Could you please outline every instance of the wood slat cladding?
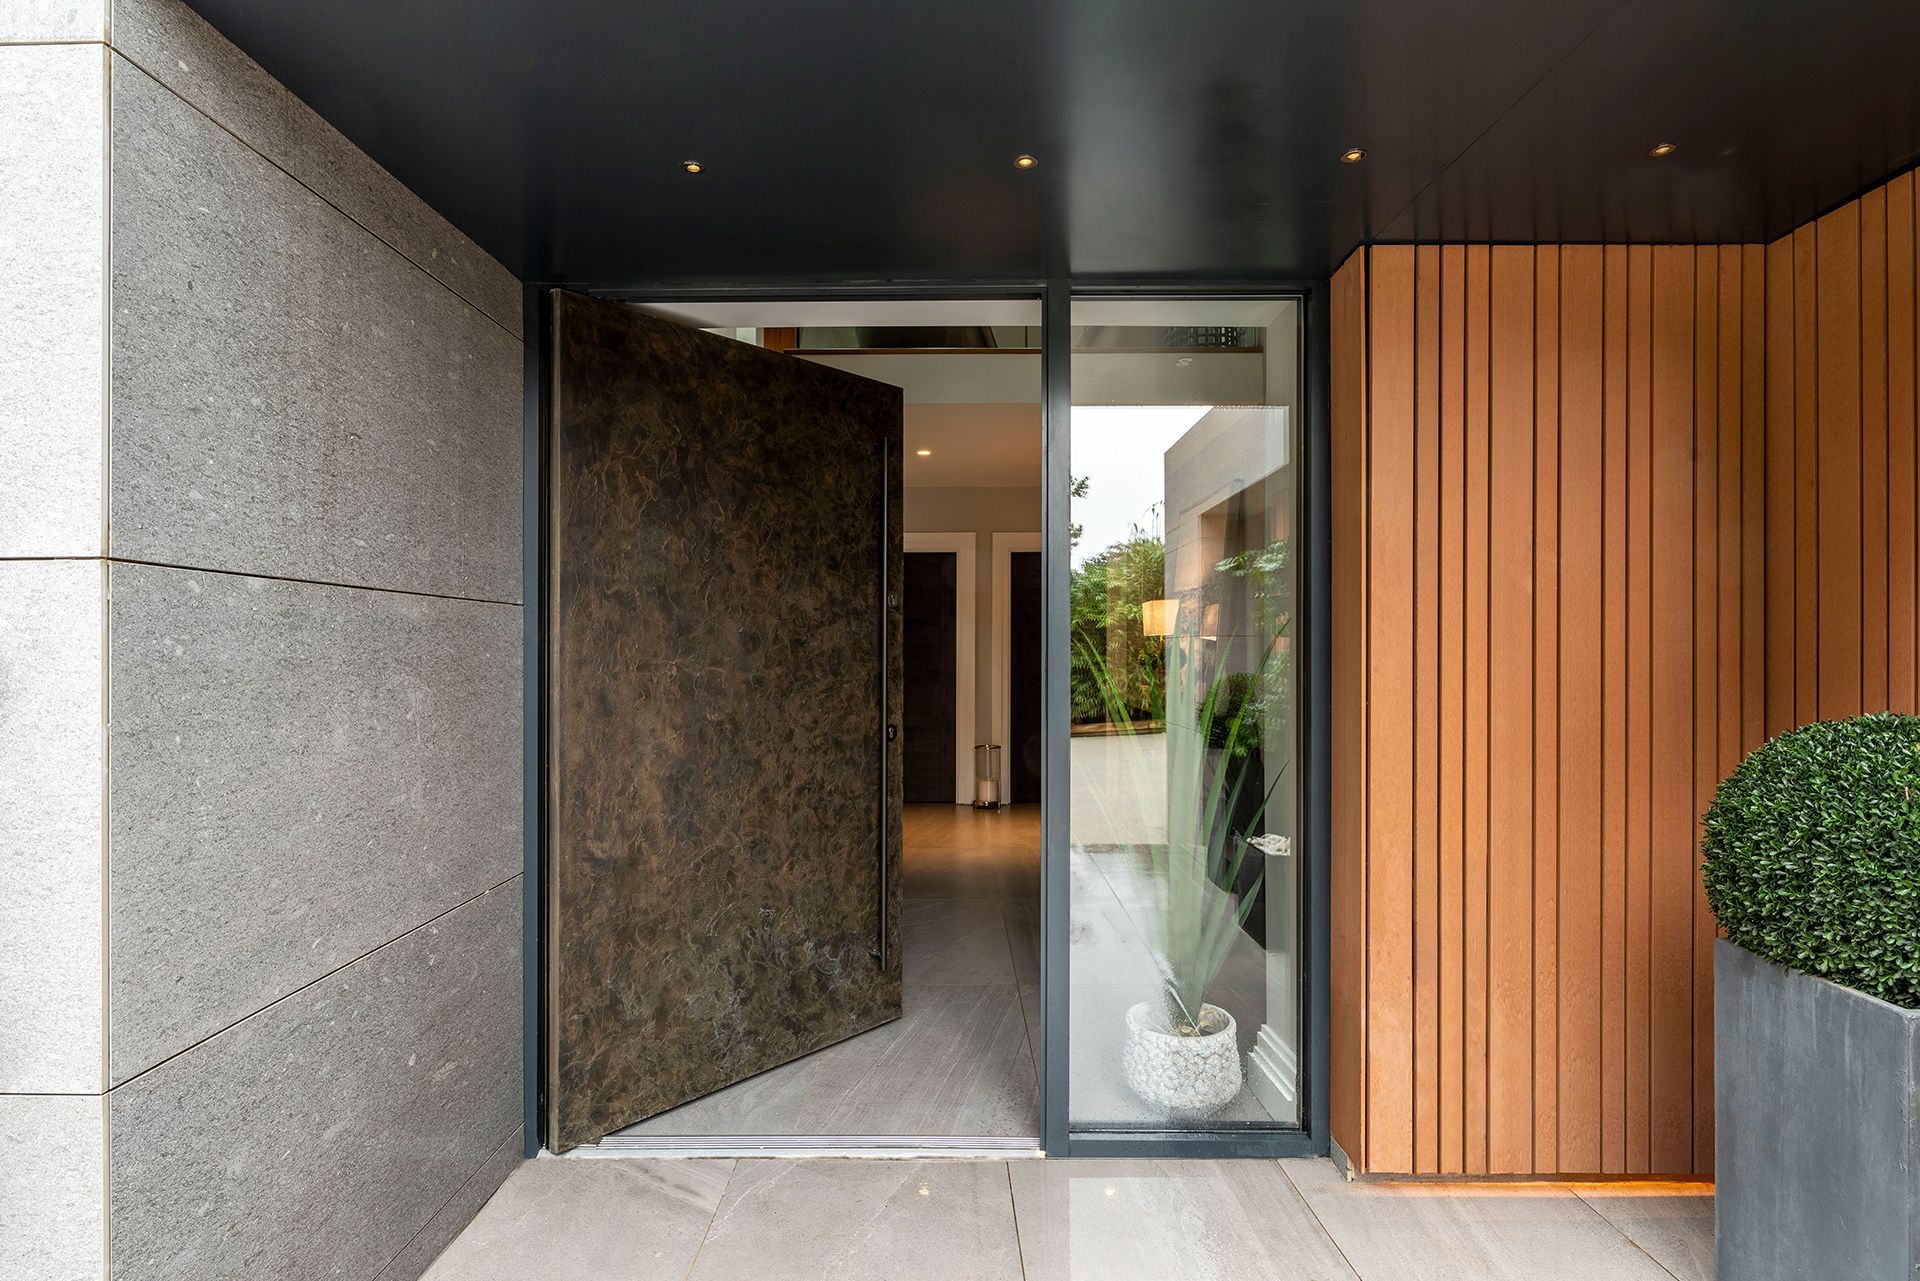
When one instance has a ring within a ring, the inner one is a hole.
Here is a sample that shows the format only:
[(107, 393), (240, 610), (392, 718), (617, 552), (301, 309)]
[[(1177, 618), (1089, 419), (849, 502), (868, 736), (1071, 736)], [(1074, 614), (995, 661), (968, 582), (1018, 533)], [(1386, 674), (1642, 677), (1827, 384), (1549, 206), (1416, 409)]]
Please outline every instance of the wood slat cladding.
[(1333, 1137), (1367, 1171), (1448, 1174), (1708, 1174), (1712, 1157), (1712, 921), (1697, 874), (1698, 822), (1719, 780), (1765, 737), (1809, 720), (1886, 707), (1920, 711), (1920, 375), (1920, 209), (1908, 174), (1769, 246), (1378, 246), (1358, 252), (1333, 279)]

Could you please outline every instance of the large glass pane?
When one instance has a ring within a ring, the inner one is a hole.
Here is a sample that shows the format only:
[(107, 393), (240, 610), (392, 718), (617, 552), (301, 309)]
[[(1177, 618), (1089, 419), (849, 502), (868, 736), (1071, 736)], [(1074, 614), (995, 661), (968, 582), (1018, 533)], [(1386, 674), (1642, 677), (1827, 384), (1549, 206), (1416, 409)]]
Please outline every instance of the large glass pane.
[(1070, 1123), (1073, 1128), (1232, 1129), (1300, 1124), (1299, 722), (1296, 695), (1300, 308), (1297, 300), (1134, 300), (1077, 299), (1073, 306), (1071, 465)]

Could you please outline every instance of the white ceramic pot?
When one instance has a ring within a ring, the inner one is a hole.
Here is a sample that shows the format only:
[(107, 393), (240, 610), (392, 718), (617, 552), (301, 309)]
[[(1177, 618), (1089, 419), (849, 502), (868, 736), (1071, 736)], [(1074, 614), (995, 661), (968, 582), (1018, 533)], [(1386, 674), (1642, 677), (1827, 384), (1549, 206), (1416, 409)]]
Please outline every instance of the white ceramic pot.
[(1141, 1002), (1128, 1009), (1122, 1068), (1128, 1085), (1143, 1100), (1176, 1116), (1206, 1116), (1218, 1110), (1241, 1092), (1243, 1072), (1233, 1017), (1211, 1003), (1202, 1007), (1202, 1023), (1213, 1029), (1198, 1036), (1180, 1036), (1167, 1030), (1164, 1017), (1153, 1003)]

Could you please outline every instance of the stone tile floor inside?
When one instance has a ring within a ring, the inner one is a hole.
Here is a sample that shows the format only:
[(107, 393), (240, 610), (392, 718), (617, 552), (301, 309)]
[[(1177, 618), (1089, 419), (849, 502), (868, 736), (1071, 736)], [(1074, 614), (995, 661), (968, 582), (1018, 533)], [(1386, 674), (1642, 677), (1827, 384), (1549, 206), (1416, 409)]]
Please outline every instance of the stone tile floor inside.
[(1705, 1186), (1657, 1184), (1466, 1184), (1345, 1182), (1327, 1160), (1168, 1161), (828, 1159), (663, 1159), (544, 1157), (522, 1165), (426, 1274), (429, 1281), (685, 1281), (829, 1279), (1185, 1281), (1709, 1281), (1713, 1274), (1713, 1198)]

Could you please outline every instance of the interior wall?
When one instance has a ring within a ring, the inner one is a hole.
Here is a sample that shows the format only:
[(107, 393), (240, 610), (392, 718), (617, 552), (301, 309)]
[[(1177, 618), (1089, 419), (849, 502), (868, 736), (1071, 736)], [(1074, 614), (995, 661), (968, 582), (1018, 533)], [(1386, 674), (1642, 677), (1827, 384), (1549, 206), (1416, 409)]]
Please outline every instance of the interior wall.
[(1040, 530), (1044, 491), (1039, 487), (927, 487), (908, 485), (903, 492), (906, 533), (969, 532), (975, 534), (975, 742), (988, 741), (993, 725), (992, 707), (996, 641), (992, 582), (995, 571), (992, 544), (993, 533), (1032, 533)]
[(19, 606), (0, 616), (0, 742), (6, 755), (7, 803), (0, 810), (0, 954), (9, 978), (0, 1008), (0, 1275), (194, 1279), (318, 1275), (398, 1281), (417, 1276), (521, 1157), (520, 286), (175, 0), (27, 6), (0, 24), (0, 114), (18, 128), (0, 166), (31, 243), (0, 236), (10, 286), (0, 307), (0, 596)]
[(1706, 1175), (1712, 1170), (1712, 922), (1698, 879), (1698, 821), (1719, 779), (1766, 736), (1807, 720), (1916, 704), (1915, 190), (1907, 175), (1769, 246), (1391, 246), (1357, 252), (1333, 279), (1333, 1134), (1357, 1165), (1374, 1172)]

